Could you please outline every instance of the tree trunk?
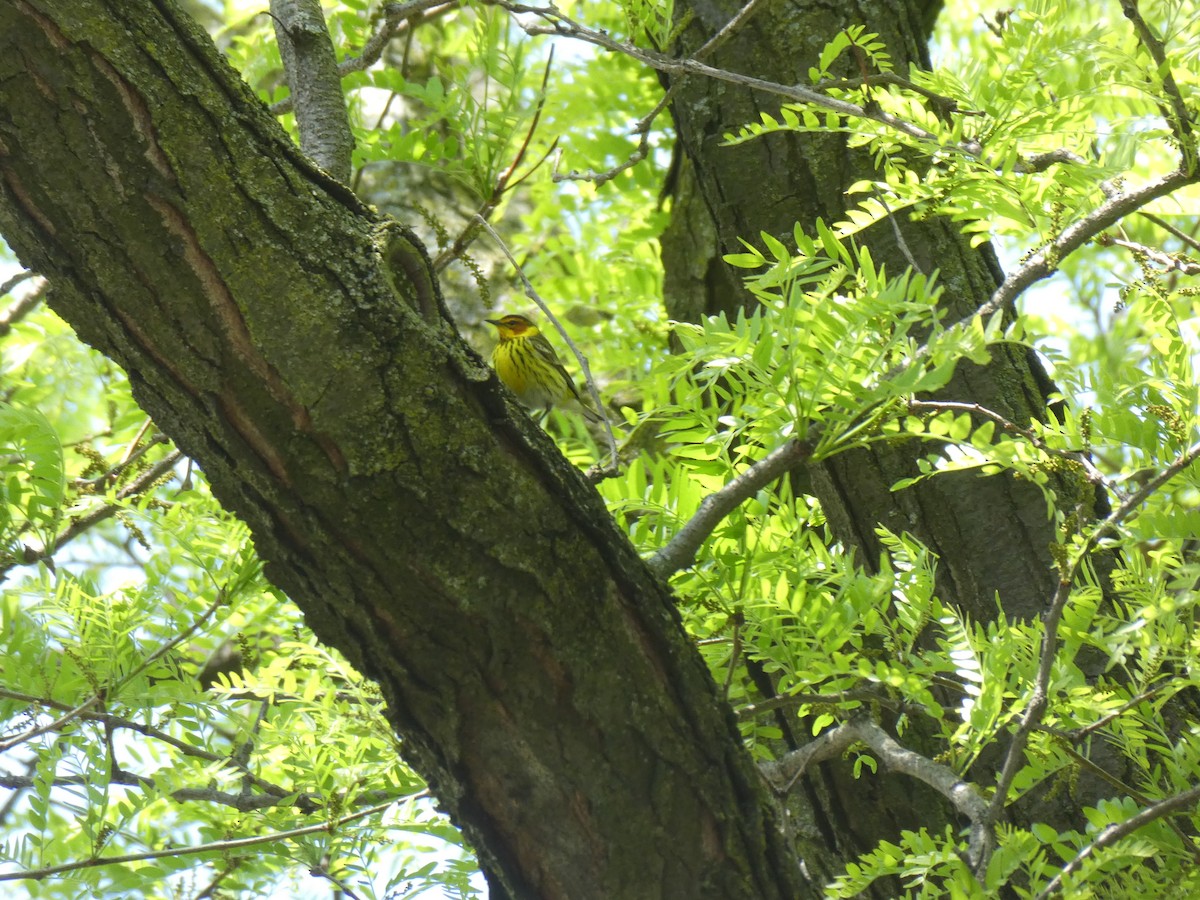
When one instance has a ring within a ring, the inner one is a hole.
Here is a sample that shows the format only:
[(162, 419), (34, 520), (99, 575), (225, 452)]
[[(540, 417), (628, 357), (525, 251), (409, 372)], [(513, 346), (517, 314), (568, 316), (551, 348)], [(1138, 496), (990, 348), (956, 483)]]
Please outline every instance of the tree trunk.
[(508, 407), (493, 375), (460, 339), (445, 314), (424, 252), (409, 231), (383, 220), (306, 161), (200, 30), (167, 1), (18, 0), (0, 5), (0, 229), (23, 262), (52, 280), (55, 309), (82, 338), (124, 366), (140, 404), (203, 469), (222, 503), (250, 523), (270, 578), (298, 603), (314, 631), (380, 684), (405, 751), (510, 895), (523, 898), (794, 898), (807, 891), (724, 701), (683, 630), (670, 598), (614, 524), (596, 494), (525, 415)]
[[(877, 178), (868, 151), (849, 149), (840, 135), (775, 133), (737, 146), (722, 146), (725, 135), (767, 113), (777, 118), (782, 99), (715, 80), (684, 78), (671, 85), (677, 93), (671, 107), (683, 157), (675, 184), (672, 222), (662, 240), (667, 310), (671, 317), (686, 320), (757, 304), (720, 261), (721, 254), (741, 252), (740, 237), (753, 242), (764, 231), (789, 245), (796, 222), (807, 228), (819, 217), (831, 224), (845, 217), (847, 187), (863, 178)], [(1040, 489), (1005, 476), (981, 477), (966, 472), (940, 476), (895, 493), (890, 486), (917, 473), (916, 459), (928, 446), (879, 444), (810, 467), (811, 484), (839, 541), (858, 550), (861, 563), (873, 568), (884, 551), (875, 527), (914, 534), (938, 556), (938, 595), (977, 620), (994, 619), (999, 607), (1009, 617), (1034, 618), (1045, 608), (1059, 581), (1048, 549), (1057, 539)], [(837, 4), (801, 0), (765, 4), (703, 61), (712, 66), (787, 85), (809, 83), (809, 72), (826, 43), (844, 28), (856, 24), (880, 35), (900, 74), (928, 63), (926, 43), (940, 3), (917, 0), (865, 0)], [(853, 779), (847, 766), (824, 764), (806, 786), (806, 802), (796, 812), (806, 862), (813, 873), (836, 874), (847, 858), (906, 828), (926, 827), (936, 833), (952, 818), (942, 799), (905, 781)], [(1003, 277), (990, 246), (973, 249), (954, 223), (937, 218), (914, 222), (899, 214), (858, 237), (893, 275), (914, 263), (926, 274), (938, 270), (949, 322), (970, 314), (987, 301)], [(1045, 417), (1049, 381), (1033, 353), (1000, 346), (986, 368), (963, 362), (938, 398), (978, 403), (1020, 424)], [(682, 0), (676, 17), (692, 17), (671, 54), (692, 57), (746, 5), (740, 0)], [(1038, 812), (1063, 821), (1078, 821), (1077, 800), (1065, 795), (1055, 809)], [(850, 79), (861, 75), (851, 56), (842, 75)], [(975, 774), (989, 782), (986, 762)]]
[[(723, 135), (780, 108), (780, 99), (706, 79), (688, 78), (677, 85), (673, 112), (686, 162), (679, 181), (684, 216), (675, 218), (664, 242), (668, 312), (675, 318), (728, 310), (754, 302), (726, 278), (708, 273), (720, 254), (740, 251), (739, 237), (753, 241), (764, 230), (788, 244), (796, 222), (839, 221), (848, 206), (843, 190), (856, 181), (875, 176), (868, 152), (849, 150), (841, 135), (776, 134), (735, 147), (721, 147)], [(891, 492), (892, 483), (917, 474), (913, 447), (884, 447), (844, 454), (814, 469), (815, 490), (840, 540), (860, 550), (863, 563), (873, 565), (882, 551), (875, 526), (914, 533), (939, 556), (940, 595), (979, 619), (993, 617), (997, 592), (1007, 615), (1029, 618), (1040, 613), (1058, 582), (1047, 547), (1056, 539), (1039, 489), (1007, 478), (980, 478), (967, 474), (936, 478), (904, 491)], [(705, 62), (781, 84), (808, 83), (808, 72), (827, 40), (854, 23), (878, 32), (902, 76), (910, 66), (927, 64), (926, 45), (930, 3), (888, 2), (767, 4)], [(896, 229), (922, 272), (938, 270), (950, 321), (969, 314), (989, 298), (1002, 277), (990, 247), (974, 250), (955, 224), (939, 217), (913, 223), (900, 215), (859, 237), (892, 274), (911, 265), (896, 238)], [(943, 397), (976, 402), (1020, 424), (1045, 417), (1048, 382), (1035, 357), (1018, 349), (998, 349), (990, 367), (962, 363)], [(736, 0), (718, 3), (682, 4), (694, 17), (682, 36), (680, 55), (692, 55), (744, 5)], [(696, 237), (714, 234), (703, 255), (697, 251)]]

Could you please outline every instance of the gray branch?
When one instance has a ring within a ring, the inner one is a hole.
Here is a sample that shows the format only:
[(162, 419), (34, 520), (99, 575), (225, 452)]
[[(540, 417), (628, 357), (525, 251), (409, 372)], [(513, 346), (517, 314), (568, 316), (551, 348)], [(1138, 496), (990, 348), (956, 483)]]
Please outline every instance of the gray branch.
[(351, 156), (354, 145), (333, 46), (323, 15), (319, 0), (271, 0), (270, 8), (285, 73), (292, 97), (303, 152), (330, 175), (344, 183), (349, 183), (351, 172)]
[(902, 746), (864, 713), (824, 732), (808, 745), (788, 754), (777, 762), (762, 764), (761, 769), (768, 781), (779, 794), (788, 792), (810, 766), (841, 755), (855, 743), (864, 743), (886, 769), (915, 778), (927, 784), (950, 801), (957, 811), (972, 823), (969, 854), (973, 861), (981, 856), (990, 834), (987, 824), (989, 809), (987, 802), (974, 785), (964, 780), (953, 770)]

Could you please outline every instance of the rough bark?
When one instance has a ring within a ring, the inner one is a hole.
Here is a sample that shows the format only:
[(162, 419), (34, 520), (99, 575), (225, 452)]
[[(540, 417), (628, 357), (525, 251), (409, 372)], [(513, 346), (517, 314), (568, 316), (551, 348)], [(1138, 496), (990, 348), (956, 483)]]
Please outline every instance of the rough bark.
[[(736, 147), (720, 147), (725, 133), (779, 109), (780, 99), (715, 82), (689, 78), (676, 86), (678, 97), (672, 108), (686, 162), (679, 189), (685, 211), (664, 240), (668, 311), (677, 318), (728, 310), (753, 301), (726, 277), (710, 272), (720, 254), (740, 250), (739, 237), (754, 241), (763, 230), (789, 243), (795, 222), (839, 221), (847, 206), (845, 187), (874, 173), (868, 154), (848, 150), (842, 136), (776, 134)], [(878, 560), (882, 547), (874, 532), (878, 524), (917, 535), (938, 555), (941, 596), (983, 619), (995, 615), (997, 592), (1009, 616), (1036, 617), (1057, 584), (1048, 549), (1054, 536), (1039, 489), (1004, 478), (981, 479), (969, 474), (929, 480), (915, 489), (892, 493), (891, 484), (916, 474), (913, 447), (882, 447), (843, 455), (813, 470), (814, 487), (839, 538), (859, 550), (867, 566)], [(892, 0), (843, 3), (768, 3), (706, 62), (784, 84), (804, 83), (821, 49), (839, 30), (856, 23), (880, 34), (901, 75), (912, 65), (924, 65), (930, 4)], [(938, 217), (916, 223), (899, 216), (874, 228), (861, 238), (891, 273), (910, 266), (897, 241), (896, 228), (923, 272), (939, 271), (951, 320), (968, 314), (992, 294), (1001, 277), (991, 249), (972, 250), (956, 225)], [(1019, 423), (1045, 417), (1046, 378), (1035, 358), (1019, 350), (998, 350), (993, 366), (960, 365), (944, 397), (977, 402)], [(688, 55), (709, 40), (743, 5), (735, 0), (684, 4), (695, 16), (681, 37), (680, 55)], [(716, 240), (697, 245), (709, 232)]]
[[(736, 147), (721, 146), (725, 135), (769, 112), (777, 118), (781, 99), (720, 82), (689, 77), (672, 85), (678, 93), (671, 107), (683, 158), (675, 188), (672, 224), (663, 238), (666, 303), (670, 317), (687, 320), (755, 303), (719, 260), (722, 254), (741, 251), (739, 237), (752, 241), (765, 231), (789, 245), (794, 224), (841, 220), (848, 203), (843, 190), (858, 180), (877, 177), (866, 152), (849, 150), (841, 135), (774, 134)], [(936, 478), (898, 493), (890, 489), (898, 480), (917, 475), (916, 457), (928, 447), (878, 445), (810, 467), (812, 486), (837, 537), (871, 568), (884, 550), (874, 531), (878, 525), (917, 536), (938, 556), (938, 595), (976, 619), (992, 619), (1000, 608), (1010, 617), (1035, 618), (1046, 606), (1058, 581), (1048, 549), (1056, 537), (1041, 490), (1007, 477), (983, 478), (967, 473)], [(827, 42), (843, 28), (857, 24), (879, 34), (901, 75), (911, 66), (928, 66), (926, 40), (940, 4), (915, 0), (855, 0), (844, 2), (763, 2), (755, 15), (704, 61), (713, 66), (784, 84), (808, 84), (808, 71)], [(811, 872), (834, 875), (845, 858), (907, 828), (924, 826), (935, 832), (954, 817), (941, 800), (904, 779), (853, 779), (845, 767), (825, 765), (803, 786), (807, 795), (795, 811), (800, 845)], [(990, 247), (972, 249), (955, 224), (939, 218), (913, 222), (899, 215), (859, 237), (892, 274), (911, 265), (897, 238), (897, 230), (922, 272), (938, 271), (950, 320), (967, 315), (988, 299), (1003, 277)], [(988, 367), (962, 363), (940, 398), (979, 403), (1018, 423), (1045, 418), (1048, 382), (1034, 354), (1001, 347)], [(687, 0), (676, 5), (677, 17), (692, 16), (672, 53), (682, 57), (694, 55), (744, 7), (742, 0)], [(1077, 814), (1075, 798), (1063, 795), (1055, 808), (1038, 813), (1063, 822)], [(850, 59), (843, 76), (861, 75)], [(975, 774), (986, 783), (986, 765)], [(880, 885), (881, 896), (896, 886)]]
[(0, 229), (21, 259), (53, 282), (54, 307), (84, 339), (124, 366), (139, 402), (204, 470), (221, 502), (249, 522), (270, 577), (300, 605), (314, 631), (380, 684), (405, 751), (510, 895), (523, 898), (792, 898), (806, 891), (729, 712), (681, 627), (671, 599), (612, 523), (597, 495), (523, 414), (509, 407), (492, 374), (459, 338), (444, 314), (425, 254), (408, 231), (380, 219), (304, 159), (198, 28), (166, 0), (18, 0), (0, 5)]

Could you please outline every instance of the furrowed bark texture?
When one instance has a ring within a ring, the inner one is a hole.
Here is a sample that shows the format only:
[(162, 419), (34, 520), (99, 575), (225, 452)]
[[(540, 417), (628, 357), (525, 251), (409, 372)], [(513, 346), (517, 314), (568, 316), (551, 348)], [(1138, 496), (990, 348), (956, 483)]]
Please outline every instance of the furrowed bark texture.
[[(754, 242), (764, 230), (790, 245), (795, 222), (809, 229), (818, 216), (830, 224), (841, 219), (848, 204), (844, 189), (860, 179), (877, 177), (866, 154), (849, 150), (841, 136), (775, 134), (735, 147), (721, 146), (725, 135), (769, 112), (777, 118), (781, 99), (720, 82), (690, 78), (673, 85), (679, 93), (671, 107), (683, 157), (674, 195), (673, 220), (662, 240), (668, 314), (683, 320), (757, 304), (719, 259), (721, 254), (741, 251), (740, 237)], [(938, 595), (980, 621), (995, 617), (998, 603), (1008, 617), (1037, 617), (1053, 595), (1057, 578), (1048, 549), (1056, 537), (1040, 490), (1007, 477), (980, 477), (967, 473), (936, 478), (896, 493), (890, 485), (918, 473), (915, 456), (929, 450), (912, 444), (845, 453), (810, 470), (814, 489), (839, 540), (859, 550), (864, 565), (875, 566), (883, 550), (876, 526), (916, 535), (938, 556)], [(879, 34), (902, 76), (910, 66), (927, 66), (926, 39), (940, 4), (915, 0), (855, 0), (837, 4), (800, 0), (764, 3), (739, 31), (704, 61), (710, 65), (784, 84), (809, 84), (808, 70), (826, 44), (845, 27), (857, 24)], [(932, 832), (955, 820), (941, 799), (903, 777), (852, 778), (846, 768), (827, 764), (805, 782), (806, 802), (796, 807), (804, 858), (812, 873), (834, 876), (847, 857), (896, 836), (901, 828), (928, 827)], [(858, 237), (894, 275), (911, 265), (896, 236), (897, 229), (922, 272), (939, 271), (949, 322), (968, 314), (989, 298), (1003, 276), (989, 247), (973, 250), (953, 222), (937, 219), (914, 223), (901, 214)], [(1045, 418), (1048, 381), (1033, 354), (999, 347), (987, 368), (962, 362), (940, 398), (979, 403), (1018, 423)], [(739, 12), (743, 0), (686, 0), (676, 6), (677, 16), (693, 15), (673, 52), (683, 58), (694, 54)], [(1038, 815), (1069, 820), (1077, 813), (1077, 800), (1065, 795)], [(862, 75), (850, 54), (841, 75), (850, 79)], [(986, 783), (990, 775), (983, 765), (974, 774)], [(881, 897), (899, 887), (880, 884)]]
[(523, 898), (793, 898), (805, 889), (726, 706), (682, 630), (671, 599), (613, 525), (597, 495), (526, 416), (509, 409), (495, 379), (445, 319), (424, 252), (405, 229), (385, 223), (306, 161), (193, 23), (168, 1), (15, 0), (0, 5), (0, 229), (24, 263), (52, 279), (55, 309), (90, 343), (125, 367), (139, 402), (205, 471), (222, 503), (249, 522), (270, 577), (299, 604), (316, 633), (380, 683), (407, 753), (511, 896)]
[[(672, 108), (687, 163), (679, 192), (686, 192), (684, 214), (664, 241), (669, 313), (691, 317), (755, 303), (719, 269), (718, 254), (739, 251), (739, 237), (755, 241), (764, 230), (789, 244), (795, 222), (840, 221), (848, 204), (843, 191), (856, 180), (877, 177), (866, 154), (848, 150), (841, 136), (776, 134), (736, 147), (721, 147), (724, 135), (779, 109), (780, 99), (717, 82), (689, 78), (678, 85), (679, 95)], [(874, 531), (877, 525), (916, 534), (939, 556), (941, 596), (986, 619), (994, 615), (997, 591), (1009, 616), (1036, 617), (1052, 595), (1056, 582), (1048, 549), (1054, 538), (1039, 490), (1004, 478), (978, 478), (971, 474), (933, 479), (914, 489), (893, 493), (890, 485), (916, 473), (913, 447), (884, 447), (871, 452), (847, 453), (813, 470), (816, 491), (841, 540), (860, 549), (867, 565), (877, 561), (883, 548)], [(808, 83), (808, 72), (826, 43), (846, 26), (858, 24), (880, 34), (900, 73), (924, 61), (930, 5), (912, 0), (864, 0), (846, 3), (768, 3), (706, 62), (783, 84)], [(910, 223), (900, 214), (893, 219), (922, 272), (939, 271), (951, 320), (968, 314), (989, 297), (1002, 277), (990, 249), (972, 250), (954, 223), (941, 219)], [(1039, 366), (1019, 350), (999, 350), (993, 366), (960, 365), (944, 397), (977, 402), (1019, 423), (1044, 417), (1046, 380)], [(681, 56), (694, 52), (743, 6), (737, 1), (683, 3), (695, 16), (681, 38)], [(881, 223), (860, 239), (893, 275), (909, 267), (890, 222)], [(860, 75), (851, 55), (844, 76)]]

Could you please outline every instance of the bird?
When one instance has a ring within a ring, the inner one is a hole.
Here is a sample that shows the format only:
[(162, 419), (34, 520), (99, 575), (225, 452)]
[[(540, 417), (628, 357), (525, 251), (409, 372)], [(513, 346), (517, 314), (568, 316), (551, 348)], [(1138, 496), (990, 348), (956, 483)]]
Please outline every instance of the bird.
[(499, 341), (492, 355), (492, 364), (500, 379), (517, 397), (520, 402), (529, 409), (543, 409), (547, 415), (553, 406), (573, 398), (578, 402), (581, 412), (589, 421), (600, 422), (603, 418), (585, 403), (552, 345), (528, 317), (517, 314), (506, 314), (498, 319), (486, 319), (488, 323), (496, 327), (499, 334)]

